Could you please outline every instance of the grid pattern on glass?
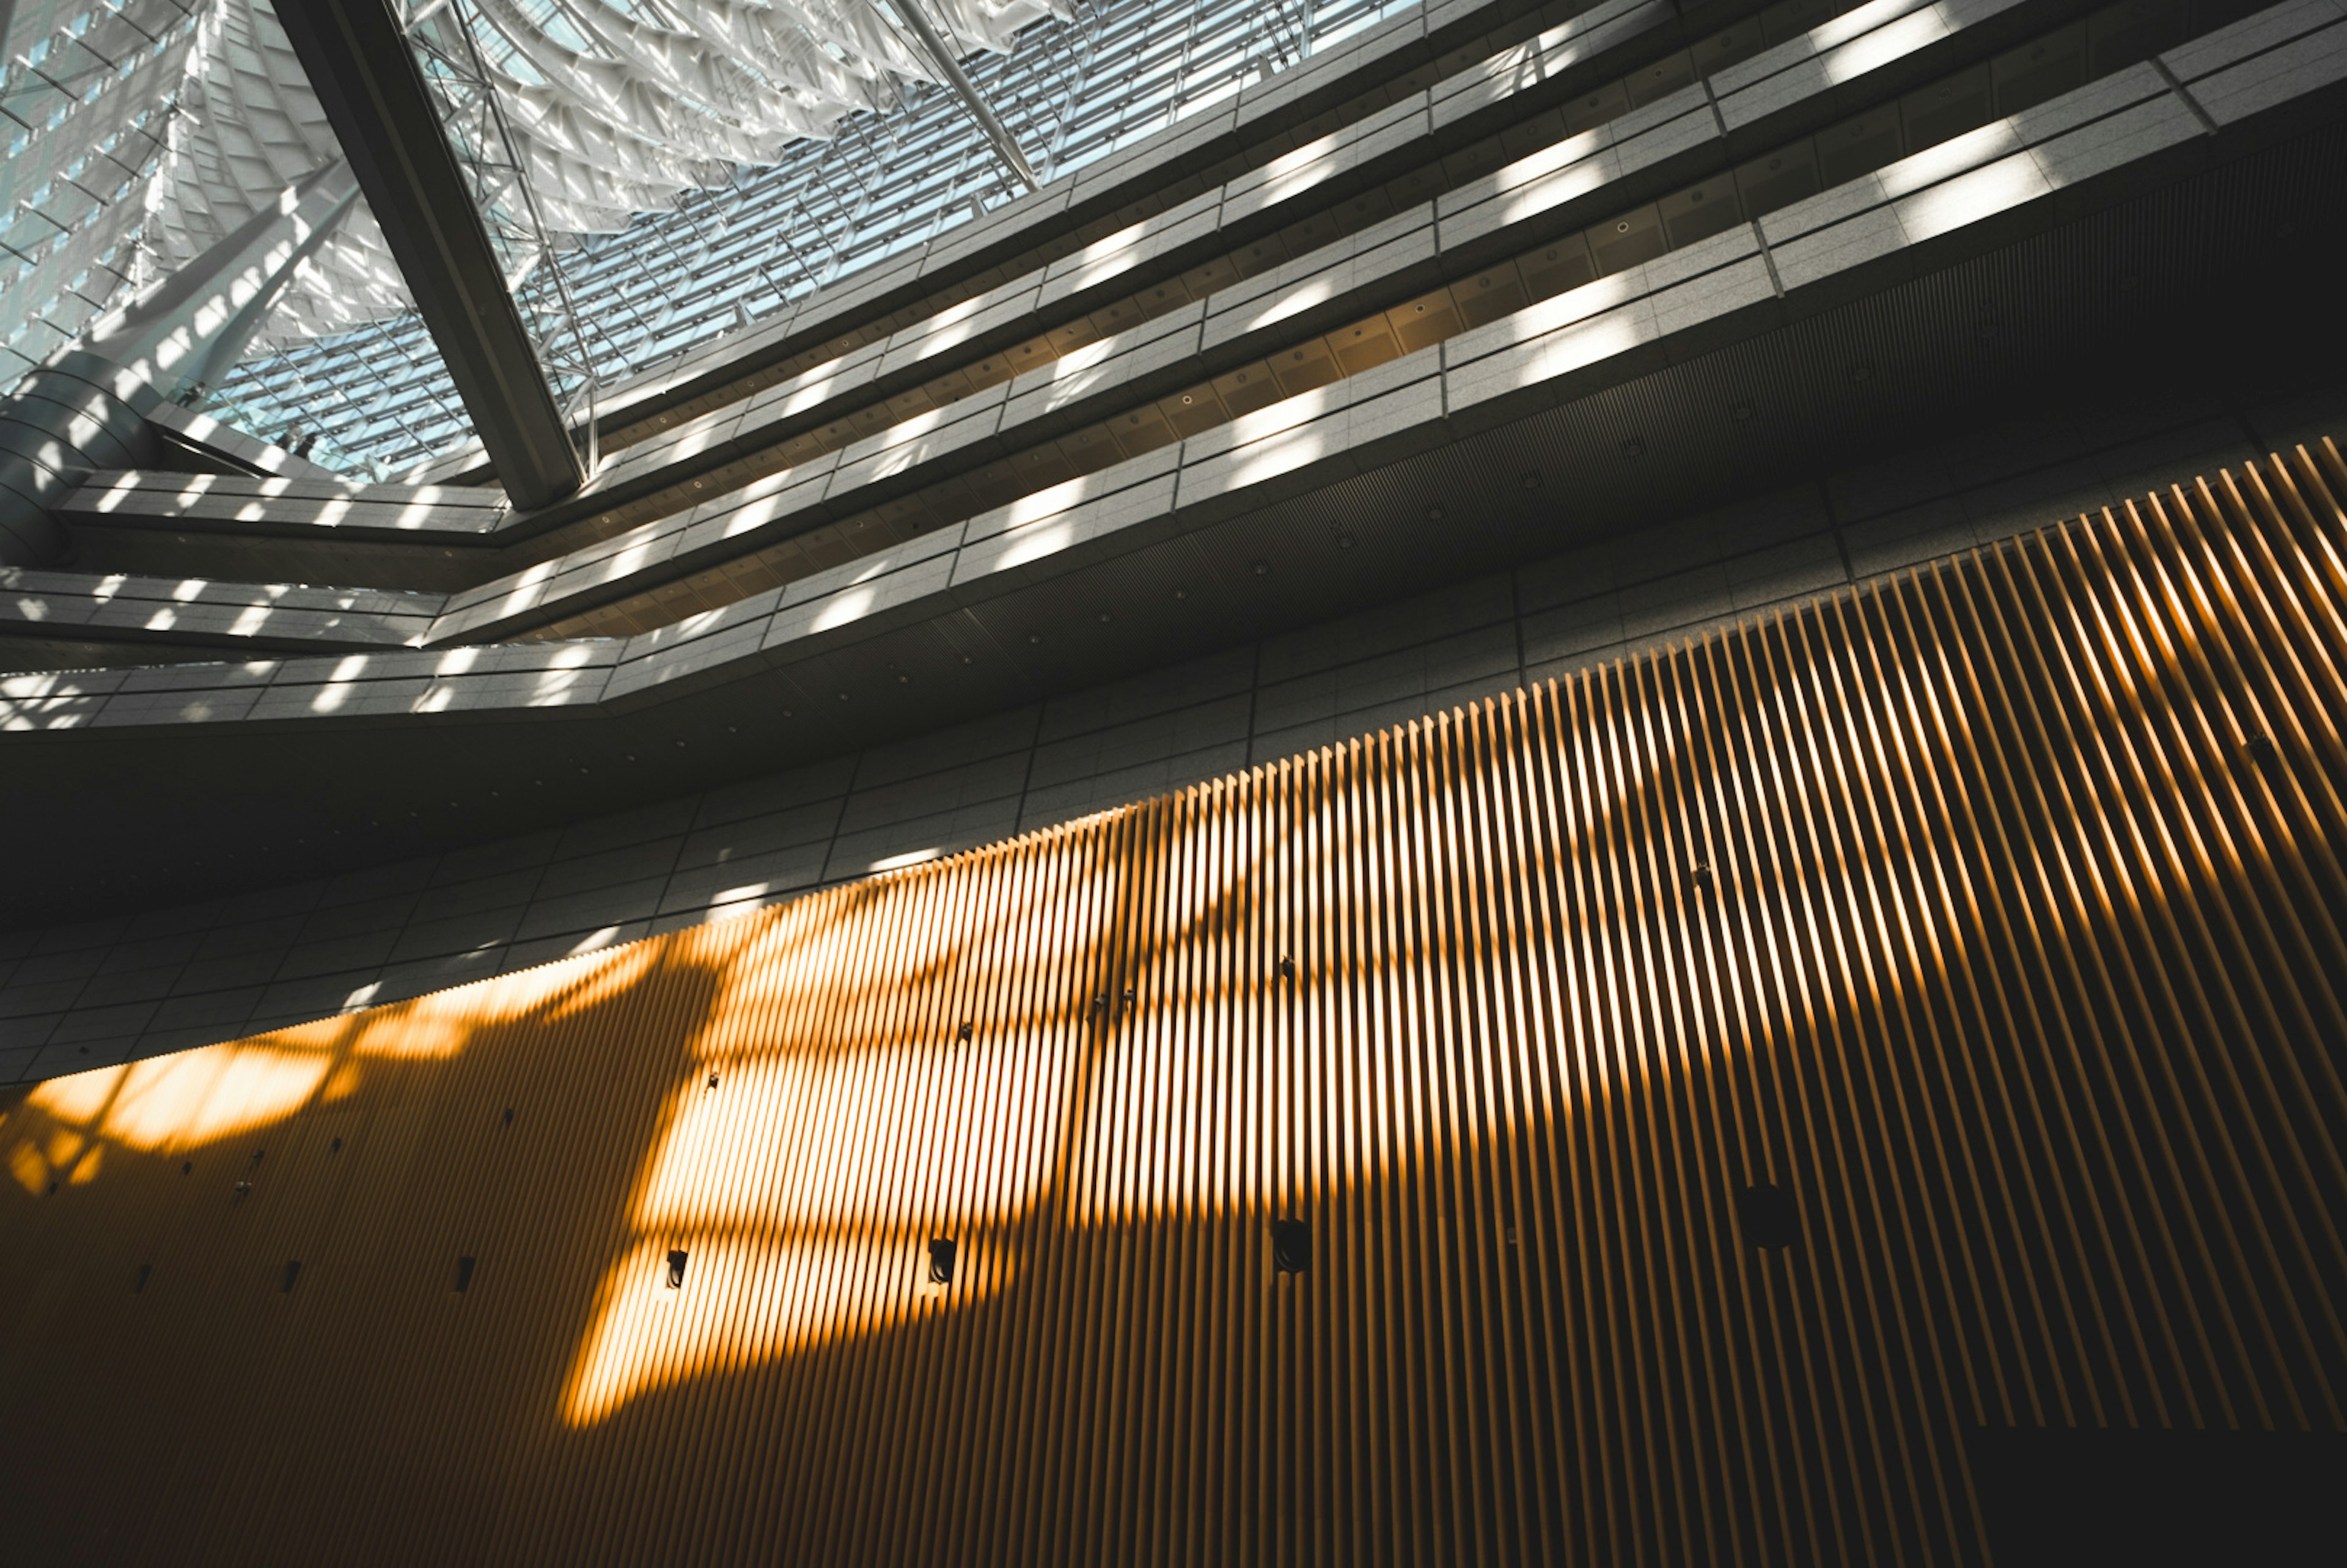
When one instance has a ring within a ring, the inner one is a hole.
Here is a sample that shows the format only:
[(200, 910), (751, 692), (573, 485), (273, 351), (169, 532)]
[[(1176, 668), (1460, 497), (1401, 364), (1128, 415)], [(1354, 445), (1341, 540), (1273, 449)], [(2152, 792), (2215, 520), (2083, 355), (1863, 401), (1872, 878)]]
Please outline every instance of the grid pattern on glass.
[[(189, 263), (334, 155), (334, 139), (268, 0), (0, 0), (0, 387), (12, 384), (131, 292)], [(256, 342), (292, 346), (405, 309), (404, 292), (371, 214), (359, 209), (304, 258), (298, 284), (285, 292)]]
[(523, 327), (586, 466), (594, 462), (593, 408), (596, 379), (554, 245), (514, 143), (512, 131), (475, 40), (481, 30), (469, 20), (464, 0), (453, 0), (410, 23), (409, 36), (450, 146), (508, 284), (517, 293)]
[[(606, 385), (658, 367), (858, 269), (920, 245), (1022, 192), (948, 87), (915, 83), (897, 110), (846, 118), (833, 141), (802, 143), (774, 166), (741, 171), (729, 186), (687, 194), (673, 211), (643, 216), (620, 233), (587, 240), (562, 260), (596, 377)], [(1045, 179), (1073, 171), (1418, 2), (1414, 0), (1091, 0), (1071, 22), (1041, 21), (1025, 30), (1010, 54), (974, 56), (965, 67)], [(314, 441), (313, 460), (381, 478), (466, 442), (471, 428), (428, 335), (412, 313), (364, 329), (250, 357), (211, 398), (211, 411), (261, 436)], [(525, 282), (521, 302), (556, 282), (548, 271)]]
[[(147, 4), (97, 4), (77, 9), (53, 4), (0, 5), (0, 33), (9, 53), (0, 60), (0, 292), (24, 312), (0, 314), (0, 381), (8, 384), (82, 333), (125, 283), (140, 280), (147, 181), (167, 155), (172, 120), (179, 114), (180, 54), (201, 18), (186, 0), (153, 0)], [(60, 159), (40, 156), (43, 138), (77, 149)]]

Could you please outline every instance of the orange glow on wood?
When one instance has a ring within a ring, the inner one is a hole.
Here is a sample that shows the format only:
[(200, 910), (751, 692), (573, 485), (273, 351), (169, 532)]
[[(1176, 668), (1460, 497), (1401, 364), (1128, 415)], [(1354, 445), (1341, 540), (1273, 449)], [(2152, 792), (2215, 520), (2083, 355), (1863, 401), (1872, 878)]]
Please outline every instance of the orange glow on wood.
[[(752, 916), (264, 1037), (47, 1082), (0, 1102), (0, 1389), (13, 1437), (0, 1512), (27, 1561), (441, 1563), (712, 1562), (1978, 1563), (1984, 1554), (1963, 1445), (1978, 1426), (2341, 1430), (2347, 1367), (2342, 866), (2347, 714), (2347, 466), (2328, 445), (1634, 661)], [(1791, 1245), (1754, 1245), (1745, 1194), (1765, 1185), (1789, 1202)], [(1302, 1271), (1274, 1268), (1275, 1220), (1307, 1225)]]

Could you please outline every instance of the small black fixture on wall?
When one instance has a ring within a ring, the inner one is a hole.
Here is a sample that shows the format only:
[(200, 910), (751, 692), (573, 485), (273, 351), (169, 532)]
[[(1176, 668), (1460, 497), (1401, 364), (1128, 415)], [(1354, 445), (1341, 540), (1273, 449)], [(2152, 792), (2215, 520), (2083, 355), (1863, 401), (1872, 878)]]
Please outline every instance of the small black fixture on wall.
[(1791, 1193), (1772, 1183), (1748, 1186), (1744, 1193), (1744, 1218), (1747, 1238), (1755, 1246), (1777, 1251), (1791, 1247), (1799, 1237), (1799, 1216)]
[(1308, 1270), (1310, 1249), (1309, 1227), (1307, 1222), (1297, 1219), (1280, 1219), (1272, 1222), (1271, 1228), (1275, 1268), (1277, 1273), (1301, 1275)]

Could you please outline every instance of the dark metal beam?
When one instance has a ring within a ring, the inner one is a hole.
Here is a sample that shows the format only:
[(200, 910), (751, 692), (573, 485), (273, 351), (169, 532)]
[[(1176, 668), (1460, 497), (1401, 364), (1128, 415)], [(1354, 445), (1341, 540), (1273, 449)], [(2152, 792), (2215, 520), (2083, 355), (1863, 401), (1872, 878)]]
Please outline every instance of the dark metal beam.
[(487, 231), (446, 138), (422, 76), (387, 0), (279, 0), (277, 13), (318, 95), (501, 483), (518, 507), (541, 507), (576, 491), (586, 476), (511, 296)]
[(1041, 185), (1020, 146), (956, 59), (952, 48), (922, 8), (921, 0), (890, 0), (896, 12), (910, 27), (933, 65), (940, 70), (1013, 174), (1032, 192)]

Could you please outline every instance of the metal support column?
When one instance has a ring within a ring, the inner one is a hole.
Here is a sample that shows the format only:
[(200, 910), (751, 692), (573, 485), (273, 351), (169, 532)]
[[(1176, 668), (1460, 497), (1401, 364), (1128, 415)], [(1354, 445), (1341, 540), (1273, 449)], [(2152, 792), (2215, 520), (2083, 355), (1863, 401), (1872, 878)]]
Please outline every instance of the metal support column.
[(279, 0), (276, 12), (315, 89), (504, 488), (518, 507), (542, 507), (576, 491), (586, 477), (578, 454), (413, 56), (388, 0)]
[(1033, 192), (1041, 184), (1018, 144), (956, 59), (949, 46), (922, 8), (920, 0), (891, 0), (891, 6), (914, 32), (924, 50), (965, 104), (1012, 172)]

